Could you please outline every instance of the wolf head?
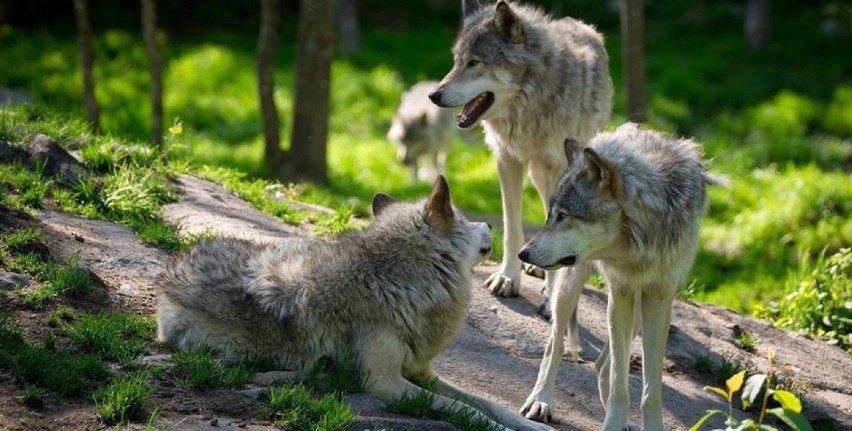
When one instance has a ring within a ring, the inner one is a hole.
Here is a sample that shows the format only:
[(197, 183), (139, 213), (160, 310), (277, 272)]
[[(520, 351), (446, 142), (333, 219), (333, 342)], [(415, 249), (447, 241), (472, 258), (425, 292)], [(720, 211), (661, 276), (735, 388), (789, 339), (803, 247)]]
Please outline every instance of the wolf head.
[(565, 266), (571, 266), (583, 261), (603, 257), (608, 249), (620, 239), (620, 220), (622, 212), (620, 203), (623, 193), (621, 178), (615, 166), (590, 148), (585, 148), (575, 140), (565, 139), (564, 147), (569, 169), (558, 185), (556, 191), (550, 199), (545, 227), (520, 250), (519, 257), (522, 261), (547, 269), (555, 269)]
[(482, 6), (478, 0), (462, 0), (463, 13), (462, 28), (453, 48), (454, 66), (429, 97), (437, 105), (443, 107), (454, 107), (463, 106), (457, 117), (457, 125), (462, 128), (474, 127), (482, 119), (499, 118), (507, 105), (519, 93), (518, 80), (530, 63), (525, 57), (535, 54), (530, 48), (527, 25), (508, 2), (501, 0), (492, 8)]
[[(422, 226), (418, 231), (426, 230), (425, 234), (430, 242), (448, 242), (455, 248), (461, 248), (461, 252), (472, 262), (479, 262), (489, 257), (492, 247), (491, 231), (489, 224), (478, 222), (470, 222), (452, 205), (448, 185), (443, 176), (439, 174), (429, 199), (415, 203), (402, 203), (383, 193), (377, 193), (374, 197), (372, 203), (372, 210), (377, 224), (396, 224), (413, 221), (414, 226)], [(414, 220), (409, 220), (413, 216)]]

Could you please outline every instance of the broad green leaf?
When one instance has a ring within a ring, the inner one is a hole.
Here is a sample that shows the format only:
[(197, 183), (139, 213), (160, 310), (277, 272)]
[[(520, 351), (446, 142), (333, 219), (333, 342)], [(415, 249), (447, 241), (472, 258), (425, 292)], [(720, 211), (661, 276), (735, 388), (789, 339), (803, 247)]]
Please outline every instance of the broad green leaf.
[(728, 394), (727, 399), (730, 400), (733, 394), (739, 390), (742, 387), (746, 371), (742, 370), (734, 375), (726, 381), (726, 385), (728, 390)]
[[(703, 424), (711, 417), (717, 414), (726, 414), (720, 410), (708, 410), (706, 414), (693, 425), (688, 431), (698, 431)], [(713, 388), (720, 391), (722, 390), (718, 388)], [(707, 387), (704, 388), (707, 389)]]
[(752, 404), (759, 393), (766, 379), (767, 375), (765, 374), (756, 374), (749, 377), (746, 381), (741, 397), (743, 409), (747, 409)]
[(709, 386), (705, 386), (704, 389), (709, 391), (714, 392), (720, 395), (724, 398), (729, 399), (728, 393), (723, 389), (717, 387)]
[(778, 402), (784, 410), (788, 410), (792, 411), (796, 413), (801, 413), (802, 406), (800, 401), (796, 395), (788, 391), (782, 390), (776, 390), (772, 395), (773, 399)]
[(795, 431), (813, 431), (813, 429), (807, 420), (800, 414), (796, 412), (779, 407), (777, 408), (769, 409), (768, 412), (774, 415)]

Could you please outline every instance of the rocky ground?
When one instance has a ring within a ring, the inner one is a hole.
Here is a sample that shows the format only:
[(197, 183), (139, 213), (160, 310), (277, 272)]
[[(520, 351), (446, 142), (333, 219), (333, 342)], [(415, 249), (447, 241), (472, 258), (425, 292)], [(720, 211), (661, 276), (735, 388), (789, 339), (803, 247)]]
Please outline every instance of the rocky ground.
[[(776, 350), (779, 363), (789, 363), (799, 371), (789, 379), (804, 394), (806, 415), (814, 422), (834, 419), (837, 429), (852, 430), (852, 355), (825, 343), (775, 329), (765, 323), (715, 306), (677, 301), (666, 354), (663, 399), (665, 422), (670, 429), (686, 430), (710, 408), (727, 409), (717, 396), (702, 389), (705, 385), (720, 385), (716, 375), (701, 372), (695, 365), (697, 358), (708, 358), (717, 365), (725, 359), (765, 370), (767, 351)], [(469, 318), (458, 340), (436, 361), (436, 372), (462, 387), (517, 410), (533, 386), (550, 325), (535, 313), (542, 281), (524, 276), (520, 298), (495, 298), (479, 287), (496, 266), (492, 264), (478, 267)], [(34, 217), (0, 206), (0, 231), (5, 232), (27, 225), (42, 228), (51, 254), (58, 260), (71, 253), (78, 253), (97, 279), (96, 294), (82, 307), (153, 313), (152, 279), (170, 256), (164, 251), (139, 243), (132, 231), (114, 223), (90, 220), (47, 208)], [(270, 240), (295, 235), (307, 235), (306, 230), (284, 224), (250, 206), (220, 186), (191, 176), (179, 179), (180, 200), (164, 208), (164, 217), (188, 232), (200, 233), (209, 228), (219, 233)], [(200, 392), (168, 385), (153, 388), (151, 404), (164, 407), (156, 426), (163, 429), (273, 429), (272, 424), (263, 417), (257, 396), (271, 379), (262, 373), (248, 389)], [(555, 428), (562, 430), (593, 430), (599, 428), (605, 413), (598, 398), (592, 362), (605, 339), (606, 293), (587, 286), (580, 303), (582, 363), (562, 362), (556, 386)], [(0, 429), (103, 429), (93, 405), (84, 399), (47, 402), (41, 409), (32, 409), (19, 402), (20, 389), (0, 370)], [(387, 413), (382, 403), (366, 394), (349, 395), (348, 401), (361, 417), (354, 429), (387, 429), (448, 430), (454, 427), (441, 422), (415, 419)], [(634, 344), (634, 358), (630, 384), (634, 421), (641, 422), (637, 408), (641, 390), (640, 347), (638, 339)], [(51, 330), (42, 327), (43, 316), (14, 303), (4, 305), (22, 325), (35, 332)], [(747, 353), (736, 346), (736, 334), (745, 329), (758, 339), (755, 353)], [(152, 364), (167, 361), (168, 353), (151, 350), (141, 360)], [(0, 272), (0, 282), (16, 278), (33, 283), (24, 276)], [(704, 429), (722, 426), (720, 419)], [(736, 412), (737, 417), (744, 418), (750, 413)]]

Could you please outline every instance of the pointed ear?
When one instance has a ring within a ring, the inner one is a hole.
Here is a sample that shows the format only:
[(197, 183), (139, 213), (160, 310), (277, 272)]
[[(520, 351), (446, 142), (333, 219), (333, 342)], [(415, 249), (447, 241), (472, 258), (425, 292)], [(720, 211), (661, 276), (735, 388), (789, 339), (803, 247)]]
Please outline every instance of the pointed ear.
[(372, 203), (372, 210), (374, 218), (379, 216), (387, 207), (397, 202), (396, 200), (388, 195), (383, 193), (376, 193), (373, 198)]
[(581, 160), (582, 153), (583, 149), (583, 145), (578, 141), (572, 138), (566, 138), (563, 142), (563, 147), (567, 160), (569, 169), (576, 163)]
[(496, 5), (496, 11), (494, 19), (494, 23), (498, 31), (513, 43), (517, 44), (526, 43), (526, 38), (520, 20), (516, 14), (511, 9), (508, 3), (504, 0), (500, 0)]
[(426, 221), (433, 229), (443, 235), (448, 235), (452, 230), (454, 222), (454, 214), (450, 197), (448, 185), (443, 175), (439, 175), (437, 179), (431, 195), (426, 202)]
[(462, 27), (464, 27), (469, 21), (482, 7), (481, 3), (477, 0), (462, 0)]
[(615, 166), (609, 161), (601, 157), (592, 148), (586, 148), (583, 150), (584, 162), (584, 167), (581, 176), (581, 181), (593, 183), (597, 183), (599, 189), (603, 196), (613, 199), (620, 199), (623, 194), (623, 190), (621, 178)]

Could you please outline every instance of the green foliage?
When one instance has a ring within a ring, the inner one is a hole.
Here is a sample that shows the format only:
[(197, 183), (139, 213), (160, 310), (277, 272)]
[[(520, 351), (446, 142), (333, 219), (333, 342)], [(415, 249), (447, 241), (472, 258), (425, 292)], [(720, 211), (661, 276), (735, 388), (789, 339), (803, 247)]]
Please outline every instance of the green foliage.
[[(813, 431), (811, 424), (801, 415), (802, 403), (796, 395), (788, 391), (772, 387), (772, 378), (778, 367), (774, 364), (775, 353), (771, 351), (768, 355), (769, 365), (769, 370), (767, 374), (753, 374), (746, 380), (746, 370), (738, 372), (725, 381), (725, 388), (708, 386), (704, 389), (715, 393), (726, 399), (728, 406), (728, 411), (710, 410), (691, 427), (689, 431), (698, 431), (708, 419), (716, 415), (721, 414), (727, 416), (725, 431), (757, 430), (778, 431), (775, 427), (763, 423), (766, 413), (772, 414), (794, 431)], [(748, 409), (762, 392), (762, 402), (758, 411), (759, 417), (757, 421), (750, 418), (740, 421), (733, 416), (733, 395), (742, 389), (741, 398), (743, 409)], [(766, 408), (770, 396), (780, 406), (772, 409)]]
[(46, 392), (41, 388), (35, 385), (25, 385), (23, 392), (23, 403), (28, 406), (38, 408), (43, 405)]
[(367, 377), (362, 374), (358, 368), (352, 365), (351, 361), (340, 362), (328, 360), (320, 360), (308, 372), (302, 382), (308, 388), (325, 392), (348, 393), (352, 392), (357, 393), (364, 392), (367, 387)]
[(0, 347), (0, 353), (5, 359), (0, 361), (0, 365), (6, 365), (14, 379), (20, 382), (37, 385), (53, 391), (62, 396), (73, 396), (80, 395), (87, 391), (92, 382), (104, 378), (107, 374), (106, 366), (94, 356), (75, 356), (64, 351), (60, 351), (42, 346), (33, 346), (22, 342), (7, 350), (6, 346)]
[(76, 347), (83, 351), (95, 354), (106, 360), (115, 360), (125, 365), (136, 358), (154, 337), (156, 325), (152, 318), (139, 317), (132, 314), (116, 314), (104, 312), (100, 312), (96, 314), (82, 313), (77, 321), (70, 324), (63, 329), (64, 333)]
[(413, 394), (407, 392), (400, 398), (388, 404), (387, 410), (392, 413), (405, 414), (418, 417), (442, 420), (457, 426), (460, 429), (482, 431), (494, 431), (495, 427), (490, 422), (485, 419), (476, 411), (466, 406), (463, 407), (457, 411), (452, 411), (448, 408), (434, 408), (433, 405), (435, 394), (427, 390), (420, 390)]
[(757, 340), (753, 334), (745, 329), (741, 329), (738, 334), (736, 342), (739, 347), (743, 350), (750, 353), (755, 353), (757, 345)]
[(276, 388), (271, 386), (266, 395), (267, 413), (278, 427), (301, 431), (349, 430), (355, 422), (355, 416), (350, 409), (342, 400), (342, 396), (338, 393), (331, 393), (318, 398), (312, 397), (310, 390), (301, 385), (291, 384)]
[(772, 301), (766, 306), (756, 306), (755, 314), (772, 322), (775, 326), (804, 333), (822, 339), (852, 353), (852, 290), (850, 290), (850, 274), (852, 274), (852, 248), (845, 248), (826, 258), (824, 251), (813, 264), (808, 258), (802, 259), (799, 271), (790, 274), (784, 296), (777, 301)]
[(112, 380), (109, 385), (102, 388), (92, 395), (92, 399), (96, 406), (102, 420), (108, 424), (124, 424), (133, 420), (139, 420), (145, 418), (150, 394), (147, 383), (148, 377), (147, 371), (141, 370), (132, 374), (121, 376)]
[(252, 364), (243, 362), (232, 365), (225, 365), (211, 348), (200, 348), (191, 350), (177, 352), (174, 356), (175, 372), (179, 380), (188, 387), (203, 390), (222, 387), (239, 388), (249, 383), (254, 375), (254, 369)]

